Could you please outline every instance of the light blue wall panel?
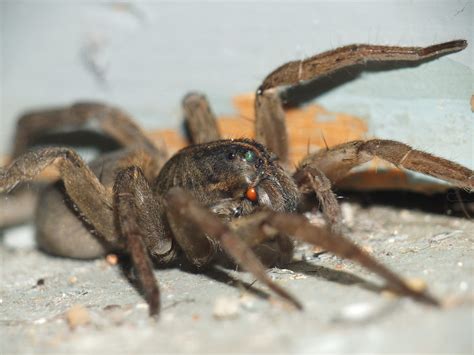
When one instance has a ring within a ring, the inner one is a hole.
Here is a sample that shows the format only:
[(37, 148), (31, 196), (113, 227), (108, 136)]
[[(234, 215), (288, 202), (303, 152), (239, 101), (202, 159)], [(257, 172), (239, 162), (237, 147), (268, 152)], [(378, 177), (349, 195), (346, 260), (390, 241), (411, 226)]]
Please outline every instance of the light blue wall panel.
[(84, 99), (104, 100), (121, 106), (138, 118), (145, 127), (178, 127), (181, 119), (180, 100), (188, 90), (199, 89), (207, 93), (216, 111), (220, 113), (232, 113), (230, 98), (236, 94), (254, 90), (268, 71), (287, 60), (303, 58), (321, 51), (356, 42), (401, 45), (423, 45), (460, 38), (471, 40), (471, 46), (467, 50), (418, 67), (382, 72), (369, 72), (352, 81), (317, 98), (327, 109), (358, 114), (367, 120), (372, 134), (380, 137), (397, 139), (473, 167), (473, 116), (469, 102), (473, 89), (473, 3), (469, 1), (435, 1), (229, 2), (160, 2), (28, 1), (1, 1), (1, 113), (0, 154), (7, 153), (16, 118), (27, 109), (51, 105), (61, 105)]

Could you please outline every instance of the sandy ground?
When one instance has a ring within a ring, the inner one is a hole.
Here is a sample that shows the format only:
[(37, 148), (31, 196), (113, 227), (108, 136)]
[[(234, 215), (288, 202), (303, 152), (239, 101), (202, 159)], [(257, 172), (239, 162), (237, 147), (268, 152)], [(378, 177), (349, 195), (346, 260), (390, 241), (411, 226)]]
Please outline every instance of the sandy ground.
[(443, 309), (432, 308), (407, 299), (396, 298), (380, 289), (380, 280), (359, 266), (324, 253), (320, 255), (307, 246), (300, 246), (294, 262), (285, 269), (270, 269), (270, 275), (299, 298), (306, 308), (301, 312), (291, 309), (273, 296), (265, 300), (265, 288), (257, 283), (248, 288), (254, 279), (246, 273), (224, 270), (201, 274), (194, 274), (177, 269), (155, 270), (162, 292), (162, 313), (158, 322), (150, 319), (143, 299), (124, 277), (119, 267), (104, 260), (79, 261), (50, 257), (36, 250), (31, 240), (32, 229), (23, 227), (8, 231), (1, 242), (0, 343), (2, 354), (19, 353), (150, 353), (154, 352), (225, 353), (268, 353), (355, 352), (390, 353), (410, 352), (473, 353), (474, 222), (470, 220), (385, 207), (362, 208), (358, 205), (345, 203), (343, 209), (350, 237), (382, 261), (407, 277), (426, 282), (430, 290), (446, 304)]

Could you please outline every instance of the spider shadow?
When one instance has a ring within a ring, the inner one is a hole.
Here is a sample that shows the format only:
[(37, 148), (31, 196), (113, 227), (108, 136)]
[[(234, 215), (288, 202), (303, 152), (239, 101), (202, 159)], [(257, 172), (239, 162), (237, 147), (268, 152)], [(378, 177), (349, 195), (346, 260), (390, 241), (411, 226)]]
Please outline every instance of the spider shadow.
[(337, 191), (338, 195), (342, 196), (343, 201), (356, 203), (364, 209), (373, 206), (379, 206), (392, 207), (398, 209), (416, 210), (428, 213), (468, 219), (472, 219), (474, 215), (474, 193), (459, 189), (454, 188), (443, 192), (433, 193), (429, 194), (411, 191), (399, 190), (358, 191), (345, 190), (343, 189)]
[[(251, 282), (243, 281), (242, 279), (231, 274), (231, 270), (235, 270), (236, 266), (231, 263), (219, 262), (202, 269), (197, 269), (189, 263), (182, 263), (178, 266), (181, 271), (193, 274), (201, 274), (213, 280), (235, 288), (238, 290), (247, 292), (260, 299), (267, 300), (271, 298), (272, 294), (270, 291), (261, 289), (260, 287), (255, 285), (256, 280)], [(379, 293), (386, 288), (364, 279), (346, 271), (336, 270), (326, 267), (309, 263), (305, 261), (296, 261), (284, 266), (289, 270), (303, 274), (308, 276), (315, 277), (347, 286), (355, 285), (372, 292)]]
[[(166, 266), (154, 264), (154, 270), (174, 269), (178, 269), (182, 272), (195, 275), (203, 275), (215, 281), (241, 290), (245, 290), (255, 296), (261, 299), (270, 299), (270, 294), (265, 291), (259, 289), (252, 284), (255, 282), (249, 283), (232, 276), (227, 270), (229, 265), (213, 264), (201, 269), (198, 269), (189, 262), (185, 260), (180, 260), (180, 261)], [(135, 273), (131, 259), (129, 255), (120, 253), (118, 254), (119, 260), (118, 265), (122, 274), (137, 292), (141, 295), (143, 295), (143, 290)]]
[[(287, 269), (308, 276), (317, 278), (347, 286), (357, 286), (374, 293), (381, 293), (387, 287), (378, 285), (346, 271), (332, 269), (324, 266), (311, 264), (305, 261), (296, 261), (284, 266)], [(255, 281), (249, 283), (235, 277), (225, 270), (230, 270), (229, 265), (216, 264), (211, 267), (202, 271), (198, 271), (190, 269), (187, 271), (193, 273), (201, 273), (214, 280), (225, 284), (240, 290), (244, 290), (261, 299), (268, 300), (271, 296), (271, 292), (264, 290), (255, 285)]]
[(417, 67), (431, 61), (443, 56), (443, 55), (433, 57), (415, 62), (405, 61), (369, 62), (365, 64), (358, 64), (338, 70), (328, 75), (304, 82), (298, 85), (285, 88), (279, 93), (285, 109), (294, 108), (302, 105), (334, 89), (350, 82), (360, 77), (362, 73), (366, 72), (375, 73)]
[(326, 281), (335, 282), (342, 285), (350, 286), (355, 285), (372, 292), (379, 293), (386, 289), (386, 287), (377, 285), (377, 284), (362, 278), (347, 271), (333, 269), (325, 266), (317, 265), (304, 261), (295, 261), (286, 266), (286, 268), (294, 272), (300, 273), (304, 275), (326, 280)]
[(70, 147), (74, 149), (88, 148), (92, 148), (99, 153), (104, 153), (116, 150), (121, 148), (121, 145), (111, 137), (101, 132), (85, 129), (77, 129), (79, 130), (50, 132), (33, 138), (28, 147), (49, 146), (53, 146)]

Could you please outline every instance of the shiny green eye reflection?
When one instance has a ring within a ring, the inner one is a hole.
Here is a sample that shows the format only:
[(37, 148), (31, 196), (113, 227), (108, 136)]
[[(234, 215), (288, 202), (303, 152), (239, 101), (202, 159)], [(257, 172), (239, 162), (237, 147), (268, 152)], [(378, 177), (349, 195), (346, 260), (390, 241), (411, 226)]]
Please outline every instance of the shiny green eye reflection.
[(249, 150), (248, 152), (247, 150), (244, 156), (244, 159), (248, 162), (253, 162), (255, 159), (255, 154), (254, 152)]

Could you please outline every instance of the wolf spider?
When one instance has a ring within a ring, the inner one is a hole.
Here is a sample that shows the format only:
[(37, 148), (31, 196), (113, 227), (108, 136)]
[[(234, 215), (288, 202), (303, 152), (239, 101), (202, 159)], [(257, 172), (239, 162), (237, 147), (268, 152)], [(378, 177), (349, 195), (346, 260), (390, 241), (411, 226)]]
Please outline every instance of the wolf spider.
[[(168, 160), (167, 153), (153, 144), (131, 117), (119, 109), (98, 103), (79, 103), (69, 107), (31, 113), (22, 117), (18, 124), (12, 164), (0, 170), (0, 192), (10, 191), (18, 184), (33, 179), (48, 166), (56, 166), (61, 180), (46, 188), (41, 196), (36, 220), (38, 246), (45, 251), (57, 255), (76, 258), (95, 258), (110, 252), (124, 251), (130, 255), (152, 316), (159, 313), (160, 293), (154, 276), (152, 263), (167, 265), (183, 258), (200, 269), (221, 257), (230, 257), (233, 262), (253, 274), (255, 278), (297, 308), (302, 308), (300, 302), (266, 275), (264, 265), (283, 265), (291, 260), (293, 249), (292, 238), (319, 246), (341, 257), (354, 260), (385, 279), (390, 287), (401, 294), (435, 306), (439, 302), (427, 292), (414, 289), (397, 275), (342, 235), (340, 209), (331, 188), (354, 167), (378, 157), (404, 168), (424, 173), (450, 182), (458, 187), (474, 189), (473, 171), (455, 163), (412, 148), (396, 141), (375, 139), (349, 142), (307, 155), (293, 172), (283, 169), (288, 165), (288, 147), (283, 108), (277, 87), (291, 86), (327, 75), (337, 70), (371, 61), (421, 61), (465, 49), (467, 41), (457, 40), (424, 48), (369, 45), (349, 45), (302, 60), (286, 63), (268, 75), (256, 92), (255, 109), (256, 140), (244, 139), (222, 139), (208, 103), (201, 94), (191, 93), (183, 101), (186, 122), (192, 144), (178, 152)], [(33, 139), (44, 132), (63, 127), (78, 128), (95, 123), (107, 134), (119, 142), (125, 148), (101, 156), (88, 166), (73, 149), (60, 147), (47, 147), (24, 152)], [(303, 212), (302, 197), (315, 192), (326, 222), (326, 226), (315, 226), (296, 211)]]

